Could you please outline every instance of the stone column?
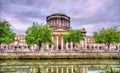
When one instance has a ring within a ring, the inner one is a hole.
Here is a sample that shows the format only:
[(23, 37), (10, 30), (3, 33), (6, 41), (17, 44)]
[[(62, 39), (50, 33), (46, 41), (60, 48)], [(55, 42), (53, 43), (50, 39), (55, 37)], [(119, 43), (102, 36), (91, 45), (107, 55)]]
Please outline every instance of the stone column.
[(75, 73), (73, 71), (73, 67), (72, 65), (71, 70), (72, 72), (70, 73)]
[(66, 19), (65, 21), (65, 27), (66, 25)]
[(68, 50), (68, 43), (66, 43), (66, 50)]
[(89, 68), (85, 67), (85, 73), (88, 73), (88, 69)]
[(57, 40), (57, 47), (56, 45), (58, 51), (58, 42), (59, 44), (58, 39), (58, 35), (55, 37), (57, 37), (56, 42)]
[(53, 26), (57, 25), (56, 24), (56, 19), (54, 19), (54, 25)]
[(46, 68), (46, 73), (48, 73), (48, 68)]
[(48, 43), (46, 44), (47, 50), (49, 50), (49, 44)]
[(53, 20), (51, 20), (51, 27), (53, 24)]
[(69, 28), (70, 26), (70, 20), (69, 22)]
[(54, 27), (56, 24), (56, 19), (54, 19)]
[(59, 21), (60, 25), (61, 26), (62, 26), (61, 22), (61, 18), (59, 18), (60, 22)]
[(33, 69), (33, 73), (37, 73), (35, 72), (39, 69), (33, 68)]
[(66, 26), (68, 26), (67, 21), (66, 19)]
[(61, 68), (61, 72), (63, 73), (63, 71), (64, 73), (63, 68)]
[(43, 48), (44, 44), (42, 43), (41, 51), (43, 51), (43, 50), (44, 46)]
[(54, 18), (52, 21), (52, 25), (51, 26), (55, 25), (54, 24)]
[(84, 45), (84, 49), (87, 49), (87, 45), (86, 36), (85, 38)]
[(63, 44), (64, 44), (63, 39), (61, 36), (61, 49), (63, 50), (64, 49)]
[(58, 17), (58, 21), (59, 27), (61, 26), (60, 21), (60, 17)]
[(57, 18), (57, 25), (59, 28), (59, 24), (58, 23), (59, 23), (59, 19)]
[(63, 26), (65, 26), (65, 20), (63, 18)]
[(82, 50), (84, 47), (84, 41), (82, 39), (81, 44)]
[(52, 73), (54, 71), (53, 67), (52, 65), (51, 69)]
[(58, 22), (57, 19), (56, 17), (56, 19), (56, 26)]
[(68, 28), (68, 20), (66, 20), (66, 24)]
[(73, 50), (73, 43), (71, 41), (71, 50)]
[(55, 27), (57, 23), (57, 19), (55, 17), (55, 25), (54, 25)]
[(51, 27), (51, 21), (49, 19), (49, 24)]
[(51, 21), (50, 19), (49, 24), (51, 27)]
[(68, 73), (68, 66), (66, 69), (66, 73)]
[(55, 24), (55, 20), (54, 18), (54, 22), (53, 27)]
[(64, 26), (64, 20), (62, 18), (62, 26)]
[(57, 19), (57, 26), (59, 26), (58, 24), (59, 22), (57, 17)]
[(53, 42), (52, 47), (52, 51), (54, 47), (54, 36), (52, 36), (52, 40)]
[(68, 28), (69, 26), (69, 19), (68, 21)]
[(66, 19), (66, 26), (68, 26), (67, 21)]
[(58, 67), (56, 67), (56, 73), (58, 73)]
[(50, 20), (48, 20), (48, 24), (50, 25)]
[(53, 19), (51, 22), (51, 27), (53, 24)]
[(93, 42), (93, 50), (95, 50), (95, 44)]
[(65, 18), (64, 20), (64, 27), (65, 25)]

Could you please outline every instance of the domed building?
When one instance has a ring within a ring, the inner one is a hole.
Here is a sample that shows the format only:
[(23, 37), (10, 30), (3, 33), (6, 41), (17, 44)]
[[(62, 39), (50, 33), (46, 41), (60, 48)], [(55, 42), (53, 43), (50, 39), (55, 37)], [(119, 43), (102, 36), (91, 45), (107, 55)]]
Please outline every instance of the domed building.
[[(72, 50), (74, 46), (74, 44), (72, 43), (64, 43), (63, 40), (62, 35), (66, 33), (71, 30), (74, 30), (72, 29), (71, 29), (70, 25), (71, 27), (70, 22), (70, 17), (64, 14), (59, 13), (55, 13), (55, 14), (50, 15), (46, 17), (46, 21), (49, 26), (53, 31), (53, 35), (52, 40), (54, 41), (54, 45), (50, 46), (52, 45), (50, 45), (47, 47), (53, 49), (66, 50), (64, 49), (69, 50), (71, 49)], [(80, 30), (84, 35), (86, 34), (86, 30), (84, 28)]]
[[(48, 50), (73, 50), (74, 44), (72, 43), (64, 43), (63, 40), (62, 35), (66, 33), (71, 30), (74, 30), (71, 28), (70, 21), (70, 17), (64, 14), (59, 13), (55, 13), (55, 14), (50, 15), (46, 17), (46, 22), (52, 30), (53, 31), (53, 35), (52, 39), (54, 44), (52, 45), (48, 44), (46, 45), (42, 45), (42, 49), (43, 47), (45, 51), (45, 49)], [(25, 35), (16, 35), (16, 39), (15, 37), (16, 40), (12, 43), (10, 44), (9, 48), (16, 48), (14, 49), (19, 48), (30, 48), (30, 46), (28, 46), (25, 42)], [(81, 41), (80, 46), (77, 47), (81, 48), (84, 48), (85, 46), (85, 41)], [(83, 29), (80, 29), (80, 33), (81, 32), (85, 35), (86, 35), (86, 31), (83, 27)], [(37, 45), (33, 45), (32, 47), (31, 45), (31, 49), (35, 49), (39, 47)], [(8, 48), (7, 44), (2, 44), (2, 48)]]
[[(64, 43), (63, 40), (62, 35), (70, 31), (70, 30), (74, 30), (76, 29), (72, 29), (71, 26), (70, 21), (71, 23), (70, 18), (70, 17), (64, 14), (58, 13), (54, 13), (56, 14), (52, 14), (46, 17), (46, 22), (52, 30), (53, 32), (53, 38), (52, 36), (53, 43), (52, 45), (48, 44), (46, 45), (42, 45), (42, 49), (40, 50), (44, 49), (45, 50), (61, 50), (59, 51), (66, 50), (73, 50), (77, 49), (78, 50), (86, 48), (90, 50), (101, 49), (99, 50), (104, 49), (105, 49), (105, 45), (103, 44), (95, 44), (94, 41), (94, 37), (92, 36), (86, 36), (86, 32), (85, 28), (79, 29), (78, 30), (83, 33), (85, 39), (81, 41), (80, 42), (77, 46), (78, 47), (74, 48), (75, 46), (75, 44), (73, 43)], [(14, 42), (8, 45), (7, 44), (3, 44), (2, 43), (1, 48), (6, 49), (10, 49), (8, 48), (14, 49), (18, 49), (16, 48), (23, 49), (27, 49), (25, 48), (32, 49), (36, 49), (39, 47), (36, 45), (28, 46), (25, 42), (25, 35), (16, 35), (15, 40)], [(118, 48), (120, 48), (120, 44), (119, 44), (115, 46)]]

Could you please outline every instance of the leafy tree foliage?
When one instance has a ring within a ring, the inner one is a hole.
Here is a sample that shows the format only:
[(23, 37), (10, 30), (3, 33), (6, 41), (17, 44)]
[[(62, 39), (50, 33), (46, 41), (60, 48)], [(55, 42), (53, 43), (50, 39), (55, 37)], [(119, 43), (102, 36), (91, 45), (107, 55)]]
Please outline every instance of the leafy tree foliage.
[(70, 43), (72, 42), (77, 44), (78, 42), (79, 44), (80, 40), (84, 40), (84, 36), (80, 31), (76, 30), (72, 30), (67, 33), (68, 34), (63, 34), (63, 39), (66, 44), (67, 42)]
[(42, 43), (48, 43), (52, 44), (52, 30), (47, 26), (49, 25), (41, 25), (43, 24), (39, 25), (38, 23), (33, 23), (33, 26), (27, 29), (26, 34), (25, 40), (26, 38), (26, 43), (29, 45), (37, 44), (39, 47), (40, 50)]
[(108, 50), (110, 48), (110, 44), (115, 44), (120, 43), (120, 31), (115, 30), (117, 29), (112, 28), (108, 28), (106, 29), (101, 29), (100, 31), (96, 32), (94, 32), (95, 43), (99, 43), (108, 45)]
[(2, 21), (4, 22), (0, 22), (0, 47), (2, 43), (7, 44), (8, 44), (12, 43), (15, 39), (15, 35), (12, 30), (11, 31), (10, 24), (6, 21)]

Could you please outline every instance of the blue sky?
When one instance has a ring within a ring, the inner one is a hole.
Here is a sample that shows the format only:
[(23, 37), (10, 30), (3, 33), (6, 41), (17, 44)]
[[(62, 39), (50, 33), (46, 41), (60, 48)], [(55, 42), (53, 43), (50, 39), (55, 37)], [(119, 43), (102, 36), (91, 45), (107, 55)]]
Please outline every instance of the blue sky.
[(5, 20), (6, 20), (10, 23), (12, 28), (14, 32), (18, 34), (18, 35), (25, 34), (26, 29), (31, 26), (33, 22), (46, 23), (46, 16), (47, 16), (54, 13), (63, 13), (71, 17), (71, 27), (74, 29), (80, 29), (84, 27), (87, 31), (87, 35), (92, 35), (93, 32), (98, 30), (104, 27), (106, 28), (109, 27), (114, 27), (114, 26), (118, 27), (119, 26), (120, 28), (120, 0), (0, 0), (0, 21)]

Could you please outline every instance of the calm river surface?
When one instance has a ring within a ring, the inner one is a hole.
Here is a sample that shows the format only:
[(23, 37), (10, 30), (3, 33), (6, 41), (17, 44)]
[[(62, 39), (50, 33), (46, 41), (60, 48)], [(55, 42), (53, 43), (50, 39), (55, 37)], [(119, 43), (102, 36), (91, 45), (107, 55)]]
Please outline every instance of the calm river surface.
[(50, 60), (1, 60), (0, 63), (0, 73), (100, 73), (101, 71), (110, 70), (111, 67), (113, 70), (117, 70), (120, 71), (120, 59), (115, 60), (109, 59), (111, 60), (107, 59), (96, 59), (98, 60), (94, 59), (96, 60), (92, 59), (72, 59), (66, 60), (60, 59), (56, 60), (58, 59), (53, 60), (54, 59)]

